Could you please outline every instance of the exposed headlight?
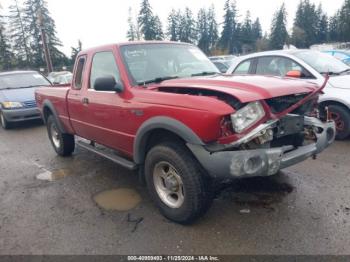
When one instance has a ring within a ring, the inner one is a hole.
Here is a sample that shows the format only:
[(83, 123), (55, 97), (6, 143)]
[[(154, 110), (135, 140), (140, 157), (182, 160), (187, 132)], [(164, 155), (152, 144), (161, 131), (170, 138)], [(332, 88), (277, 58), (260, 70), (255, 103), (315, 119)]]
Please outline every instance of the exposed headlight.
[(3, 102), (1, 103), (3, 108), (8, 109), (22, 108), (23, 107), (22, 103), (18, 102)]
[(252, 102), (247, 105), (243, 108), (239, 110), (235, 113), (231, 115), (231, 120), (233, 125), (233, 129), (234, 129), (236, 133), (240, 133), (247, 129), (255, 124), (265, 116), (265, 112), (260, 102)]

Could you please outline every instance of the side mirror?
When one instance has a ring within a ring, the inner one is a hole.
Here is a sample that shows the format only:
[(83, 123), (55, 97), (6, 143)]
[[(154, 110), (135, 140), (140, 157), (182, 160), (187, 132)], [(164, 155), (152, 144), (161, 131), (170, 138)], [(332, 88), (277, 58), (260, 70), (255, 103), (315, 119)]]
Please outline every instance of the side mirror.
[(285, 76), (287, 77), (296, 78), (300, 78), (302, 77), (302, 73), (300, 71), (296, 70), (292, 70), (292, 71), (287, 72)]
[(94, 89), (97, 91), (113, 91), (119, 93), (121, 93), (124, 89), (122, 85), (123, 84), (118, 83), (113, 76), (103, 76), (105, 77), (100, 77), (95, 80), (94, 85)]

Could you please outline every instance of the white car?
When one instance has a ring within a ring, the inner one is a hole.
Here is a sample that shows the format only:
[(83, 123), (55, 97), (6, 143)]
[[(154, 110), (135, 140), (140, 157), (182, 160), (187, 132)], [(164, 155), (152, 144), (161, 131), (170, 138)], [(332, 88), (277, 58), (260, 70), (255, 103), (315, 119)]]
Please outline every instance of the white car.
[(337, 130), (337, 139), (341, 140), (347, 138), (350, 134), (350, 67), (330, 55), (316, 51), (308, 50), (280, 50), (276, 51), (263, 52), (235, 58), (227, 73), (236, 75), (249, 74), (267, 75), (283, 77), (296, 77), (302, 79), (321, 85), (325, 82), (325, 78), (328, 73), (330, 78), (319, 101), (321, 114), (326, 115), (326, 108), (328, 108), (329, 116), (336, 122)]

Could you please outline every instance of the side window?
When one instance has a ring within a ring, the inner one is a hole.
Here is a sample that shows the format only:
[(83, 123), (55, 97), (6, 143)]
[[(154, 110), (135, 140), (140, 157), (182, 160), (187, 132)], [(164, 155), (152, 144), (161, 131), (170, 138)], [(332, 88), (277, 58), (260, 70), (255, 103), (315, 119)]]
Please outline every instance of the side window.
[(249, 60), (242, 62), (235, 70), (233, 73), (235, 75), (240, 75), (249, 74), (250, 69), (252, 62), (252, 60)]
[(85, 67), (86, 57), (84, 56), (85, 57), (80, 57), (77, 65), (76, 70), (74, 84), (74, 89), (81, 89), (82, 87), (82, 81), (84, 69)]
[(288, 58), (282, 57), (263, 57), (258, 59), (257, 68), (256, 74), (262, 75), (266, 75), (279, 76), (284, 77), (290, 71), (300, 71), (302, 74), (302, 78), (311, 78), (311, 76), (309, 72), (308, 72), (301, 66), (299, 64)]
[(93, 89), (95, 81), (98, 77), (113, 76), (118, 82), (120, 79), (120, 77), (118, 68), (116, 64), (114, 56), (112, 52), (100, 52), (95, 54), (93, 59), (92, 64), (90, 79), (90, 88)]

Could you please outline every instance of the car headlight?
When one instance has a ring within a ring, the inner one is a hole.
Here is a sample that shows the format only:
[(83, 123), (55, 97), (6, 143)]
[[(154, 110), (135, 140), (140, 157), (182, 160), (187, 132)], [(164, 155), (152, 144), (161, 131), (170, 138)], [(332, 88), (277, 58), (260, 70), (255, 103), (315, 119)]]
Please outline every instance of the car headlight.
[(252, 102), (247, 105), (233, 114), (231, 115), (231, 119), (233, 127), (236, 133), (240, 133), (249, 128), (255, 124), (259, 121), (265, 116), (265, 112), (260, 102)]
[(19, 102), (3, 102), (1, 103), (3, 108), (8, 109), (22, 108), (23, 106), (23, 104)]

